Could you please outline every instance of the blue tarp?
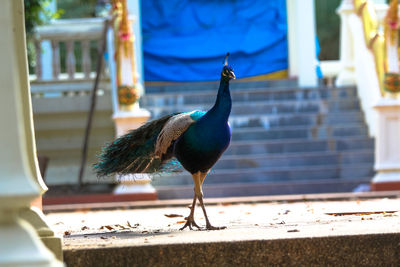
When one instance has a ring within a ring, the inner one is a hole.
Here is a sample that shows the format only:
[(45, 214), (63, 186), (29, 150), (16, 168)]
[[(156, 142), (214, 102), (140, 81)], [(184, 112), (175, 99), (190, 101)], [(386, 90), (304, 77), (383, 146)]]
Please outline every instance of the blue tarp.
[(241, 78), (274, 72), (280, 70), (287, 69), (288, 64), (287, 45), (287, 25), (285, 0), (207, 0), (141, 0), (141, 7), (145, 81), (210, 81), (219, 79), (223, 59), (227, 51), (231, 53), (230, 64), (234, 69), (237, 77)]

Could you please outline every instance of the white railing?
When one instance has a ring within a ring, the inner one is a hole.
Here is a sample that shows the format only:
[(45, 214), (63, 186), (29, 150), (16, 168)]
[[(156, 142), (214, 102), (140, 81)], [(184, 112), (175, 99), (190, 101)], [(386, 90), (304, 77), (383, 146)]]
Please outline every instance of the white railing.
[[(36, 81), (81, 80), (86, 80), (93, 79), (96, 62), (92, 62), (91, 53), (94, 49), (92, 45), (95, 42), (100, 49), (99, 41), (100, 43), (104, 24), (104, 19), (100, 18), (87, 18), (85, 19), (74, 19), (56, 20), (47, 25), (38, 27), (35, 40), (36, 62), (35, 74), (30, 77), (32, 81)], [(74, 51), (77, 44), (81, 47), (81, 54), (78, 59)], [(81, 62), (81, 72), (76, 71), (78, 62)], [(61, 51), (60, 47), (63, 43), (65, 46), (65, 50)], [(51, 75), (44, 75), (44, 71), (50, 71)], [(66, 59), (62, 66), (61, 56)]]

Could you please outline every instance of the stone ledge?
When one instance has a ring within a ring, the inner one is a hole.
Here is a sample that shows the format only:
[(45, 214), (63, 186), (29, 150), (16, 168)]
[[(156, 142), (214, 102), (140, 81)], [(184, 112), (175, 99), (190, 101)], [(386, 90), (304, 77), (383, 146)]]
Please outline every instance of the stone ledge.
[(383, 234), (340, 236), (267, 240), (256, 240), (229, 242), (222, 242), (179, 244), (174, 244), (122, 247), (109, 247), (86, 249), (69, 249), (64, 251), (64, 259), (68, 266), (267, 266), (271, 265), (290, 266), (399, 266), (400, 262), (399, 254), (400, 248), (400, 233), (394, 234)]
[[(366, 194), (376, 198), (347, 198), (336, 196), (336, 200), (323, 200), (321, 195), (319, 200), (301, 200), (303, 196), (292, 196), (292, 200), (279, 200), (264, 202), (267, 198), (249, 198), (245, 201), (215, 201), (213, 205), (208, 205), (207, 209), (211, 222), (216, 226), (226, 225), (228, 229), (217, 231), (199, 231), (179, 230), (189, 210), (182, 201), (165, 205), (130, 208), (49, 213), (47, 217), (57, 234), (64, 234), (64, 257), (68, 266), (217, 266), (313, 265), (354, 266), (364, 265), (377, 266), (399, 266), (400, 262), (400, 199), (397, 192), (393, 192), (389, 199), (381, 193)], [(198, 207), (195, 213), (195, 219), (200, 226), (204, 226), (204, 217)]]

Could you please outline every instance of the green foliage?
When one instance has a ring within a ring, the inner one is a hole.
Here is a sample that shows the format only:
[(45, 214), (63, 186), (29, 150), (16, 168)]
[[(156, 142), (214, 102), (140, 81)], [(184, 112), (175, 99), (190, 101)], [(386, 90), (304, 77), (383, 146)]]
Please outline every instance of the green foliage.
[(316, 18), (317, 31), (317, 35), (319, 39), (321, 49), (319, 57), (320, 60), (335, 60), (339, 58), (339, 48), (340, 26), (340, 18), (336, 11), (340, 4), (342, 0), (319, 0), (315, 2)]
[(81, 18), (94, 17), (95, 15), (95, 9), (97, 2), (97, 0), (62, 0), (64, 1), (59, 1), (57, 2), (58, 8), (59, 8), (65, 11), (62, 15), (61, 18)]
[(57, 18), (62, 14), (62, 10), (58, 10), (57, 12), (52, 12), (45, 7), (49, 5), (50, 0), (24, 0), (25, 14), (25, 25), (27, 44), (28, 61), (29, 65), (29, 70), (32, 74), (33, 69), (36, 64), (35, 59), (35, 52), (33, 40), (34, 35), (36, 26), (41, 25), (47, 23), (51, 19)]

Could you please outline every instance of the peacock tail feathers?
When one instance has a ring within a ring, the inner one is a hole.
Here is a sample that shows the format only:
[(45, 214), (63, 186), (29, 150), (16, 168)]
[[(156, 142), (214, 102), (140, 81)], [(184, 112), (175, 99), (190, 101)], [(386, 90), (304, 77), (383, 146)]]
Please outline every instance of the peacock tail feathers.
[(199, 111), (195, 111), (187, 113), (174, 113), (149, 122), (138, 128), (118, 138), (113, 142), (104, 147), (99, 157), (99, 161), (93, 166), (98, 176), (105, 176), (113, 174), (147, 173), (162, 172), (170, 172), (175, 170), (181, 166), (177, 160), (170, 160), (173, 156), (173, 146), (174, 142), (180, 135), (186, 131), (189, 126), (205, 114), (205, 112)]
[(165, 158), (156, 157), (154, 153), (156, 141), (160, 132), (167, 121), (176, 114), (170, 114), (156, 120), (151, 121), (136, 129), (132, 130), (128, 133), (118, 138), (113, 142), (106, 145), (103, 149), (99, 157), (99, 161), (93, 166), (98, 176), (105, 176), (113, 174), (144, 173), (149, 173), (158, 171), (161, 167)]

